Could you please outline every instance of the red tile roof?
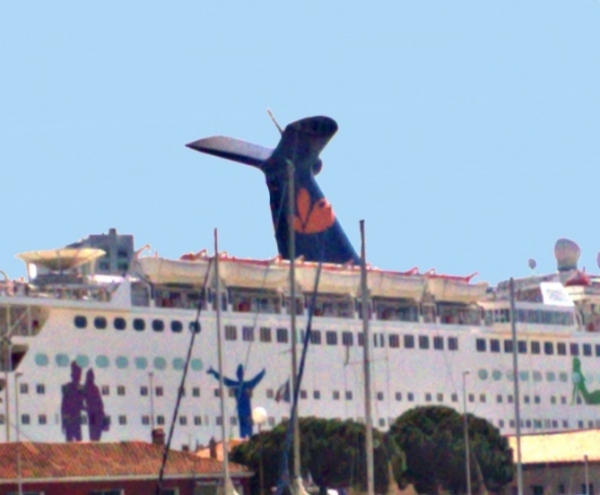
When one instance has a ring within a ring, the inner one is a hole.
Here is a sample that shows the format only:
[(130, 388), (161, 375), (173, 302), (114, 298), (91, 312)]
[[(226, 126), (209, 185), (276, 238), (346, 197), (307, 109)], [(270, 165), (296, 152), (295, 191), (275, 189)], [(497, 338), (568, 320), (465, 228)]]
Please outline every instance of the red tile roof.
[[(158, 477), (163, 455), (163, 447), (145, 442), (124, 442), (106, 443), (102, 442), (82, 443), (6, 443), (0, 444), (0, 480), (17, 479), (17, 448), (20, 448), (21, 477), (25, 479), (106, 478), (133, 478)], [(216, 460), (199, 458), (192, 453), (170, 451), (165, 471), (165, 478), (180, 478), (185, 476), (206, 477), (220, 476), (222, 472), (222, 463)], [(244, 466), (230, 463), (231, 477), (247, 476), (251, 474)]]

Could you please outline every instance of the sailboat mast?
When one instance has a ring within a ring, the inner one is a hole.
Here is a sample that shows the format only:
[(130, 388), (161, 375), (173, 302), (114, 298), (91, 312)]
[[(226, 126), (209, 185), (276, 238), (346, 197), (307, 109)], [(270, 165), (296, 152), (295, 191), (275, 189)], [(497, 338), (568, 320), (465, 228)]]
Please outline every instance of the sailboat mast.
[(225, 387), (224, 383), (223, 354), (221, 323), (221, 294), (219, 265), (218, 232), (215, 227), (214, 232), (215, 272), (216, 286), (216, 322), (217, 336), (218, 358), (219, 386), (221, 421), (221, 425), (223, 452), (223, 491), (225, 495), (229, 495), (234, 492), (229, 472), (228, 453), (227, 424), (225, 413)]
[(360, 220), (361, 247), (361, 302), (364, 344), (363, 348), (364, 352), (363, 360), (364, 374), (365, 416), (365, 425), (366, 429), (365, 438), (365, 444), (367, 468), (367, 495), (374, 495), (374, 466), (373, 443), (371, 393), (370, 352), (370, 344), (371, 342), (369, 324), (369, 297), (367, 279), (366, 261), (365, 224), (364, 220)]
[(523, 495), (523, 479), (521, 453), (520, 406), (519, 383), (518, 354), (518, 345), (516, 323), (517, 314), (515, 308), (514, 280), (511, 276), (509, 283), (510, 293), (510, 317), (512, 334), (513, 354), (513, 373), (514, 395), (514, 401), (516, 432), (517, 456), (517, 481), (518, 495)]
[[(290, 321), (291, 343), (291, 387), (294, 396), (297, 386), (297, 354), (296, 309), (295, 258), (295, 233), (294, 228), (295, 204), (294, 163), (287, 159), (288, 189), (287, 219), (288, 221), (288, 248), (290, 263)], [(296, 412), (293, 416), (293, 478), (297, 479), (301, 477), (300, 456), (299, 407), (296, 403)]]

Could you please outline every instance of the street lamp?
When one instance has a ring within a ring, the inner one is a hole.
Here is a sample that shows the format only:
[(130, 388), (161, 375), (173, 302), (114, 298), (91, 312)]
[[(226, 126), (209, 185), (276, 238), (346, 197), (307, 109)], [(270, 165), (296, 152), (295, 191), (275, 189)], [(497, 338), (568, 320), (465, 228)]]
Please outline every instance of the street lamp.
[(467, 409), (466, 392), (466, 377), (471, 373), (468, 371), (463, 371), (462, 375), (463, 395), (463, 410), (464, 430), (465, 452), (465, 465), (466, 473), (467, 495), (471, 495), (471, 487), (470, 464), (469, 440), (468, 427)]
[(260, 491), (260, 495), (263, 495), (264, 491), (264, 480), (263, 457), (263, 440), (261, 430), (262, 425), (266, 422), (267, 418), (267, 412), (265, 408), (261, 407), (255, 407), (252, 412), (252, 418), (254, 423), (258, 426), (259, 442), (260, 453), (259, 456), (259, 469)]
[(19, 387), (19, 379), (22, 375), (21, 371), (14, 374), (15, 388), (15, 395), (16, 417), (16, 426), (17, 468), (18, 490), (18, 495), (23, 495), (22, 479), (21, 474), (21, 459), (20, 452), (21, 448), (20, 441), (20, 423), (19, 400), (19, 396), (20, 392)]
[(585, 492), (583, 492), (587, 495), (591, 495), (590, 485), (589, 480), (589, 471), (588, 458), (588, 454), (584, 455), (584, 465), (585, 485)]

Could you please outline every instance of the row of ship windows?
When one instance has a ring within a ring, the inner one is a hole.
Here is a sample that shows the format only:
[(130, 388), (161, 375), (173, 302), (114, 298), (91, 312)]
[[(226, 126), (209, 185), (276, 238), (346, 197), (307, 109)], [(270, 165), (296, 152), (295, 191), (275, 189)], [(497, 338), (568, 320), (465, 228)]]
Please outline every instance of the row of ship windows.
[[(343, 399), (350, 401), (354, 399), (353, 391), (349, 390), (344, 391), (332, 390), (331, 397), (334, 401)], [(467, 398), (470, 403), (478, 402), (487, 404), (487, 395), (483, 393), (478, 395), (470, 393)], [(522, 396), (522, 404), (541, 404), (541, 397), (537, 395), (531, 396), (526, 394)], [(505, 402), (511, 404), (515, 401), (513, 395), (509, 394), (505, 397), (499, 393), (496, 397), (496, 403), (501, 404)], [(550, 396), (550, 404), (555, 405), (559, 403), (563, 405), (567, 405), (567, 396), (554, 396)], [(274, 389), (270, 388), (266, 390), (266, 397), (270, 399), (281, 400)], [(28, 383), (19, 383), (19, 394), (29, 394), (30, 388)], [(164, 396), (164, 386), (157, 386), (153, 388), (154, 396), (159, 397)], [(110, 396), (110, 385), (100, 385), (100, 391), (103, 396)], [(119, 384), (116, 388), (116, 395), (121, 396), (126, 396), (126, 387)], [(36, 394), (45, 394), (46, 390), (45, 384), (35, 384)], [(140, 386), (140, 396), (148, 396), (150, 391), (149, 386)], [(200, 387), (192, 387), (192, 397), (200, 398), (201, 394)], [(322, 396), (320, 390), (312, 390), (312, 399), (320, 400)], [(434, 402), (434, 393), (424, 393), (425, 402)], [(378, 391), (374, 397), (379, 401), (385, 401), (385, 392)], [(407, 392), (405, 397), (408, 402), (415, 402), (415, 393)], [(394, 392), (394, 399), (399, 402), (403, 400), (403, 392)], [(435, 399), (438, 403), (444, 401), (444, 393), (436, 393)], [(300, 399), (308, 399), (308, 390), (302, 389), (300, 393)], [(449, 398), (453, 402), (458, 402), (458, 394), (452, 393)], [(236, 389), (228, 389), (228, 397), (235, 397)], [(213, 388), (214, 397), (220, 397), (220, 392), (218, 388)], [(182, 396), (186, 395), (185, 388), (182, 388)], [(577, 403), (582, 404), (581, 400), (578, 396)]]
[[(563, 356), (567, 355), (567, 348), (570, 356), (592, 356), (594, 351), (596, 357), (600, 357), (600, 344), (595, 344), (593, 349), (592, 344), (586, 343), (581, 344), (572, 342), (570, 343), (560, 342), (556, 343), (548, 341), (543, 342), (537, 341), (530, 341), (528, 346), (526, 341), (520, 339), (517, 343), (517, 351), (521, 354), (527, 354), (528, 352), (535, 355), (544, 354), (548, 356), (557, 355)], [(499, 354), (502, 350), (506, 353), (512, 353), (514, 348), (512, 339), (506, 339), (502, 341), (499, 339), (490, 339), (478, 338), (476, 341), (476, 349), (479, 353), (488, 351)]]
[[(95, 329), (103, 330), (107, 328), (108, 324), (107, 318), (103, 316), (97, 316), (93, 318), (93, 325)], [(128, 321), (122, 317), (115, 317), (112, 322), (113, 328), (120, 331), (126, 330)], [(74, 324), (76, 328), (83, 329), (88, 327), (88, 320), (86, 316), (78, 315), (74, 317)], [(139, 318), (133, 318), (132, 323), (133, 330), (140, 331), (146, 331), (146, 320)], [(152, 330), (158, 332), (163, 332), (165, 329), (165, 322), (160, 319), (153, 319), (151, 323)], [(184, 324), (178, 320), (170, 320), (170, 330), (175, 333), (182, 333)], [(190, 330), (199, 333), (201, 328), (199, 323), (195, 321), (191, 321), (188, 325)]]
[[(381, 333), (373, 333), (373, 342), (375, 347), (383, 347), (398, 348), (403, 347), (409, 349), (415, 348), (424, 349), (432, 348), (438, 350), (444, 350), (446, 347), (443, 336), (434, 336), (430, 345), (430, 336), (420, 335), (415, 339), (415, 335), (401, 335), (392, 333), (385, 335)], [(356, 340), (353, 332), (343, 331), (340, 336), (337, 331), (325, 331), (317, 330), (311, 330), (310, 343), (314, 345), (320, 345), (324, 343), (333, 347), (340, 343), (345, 346), (352, 346), (356, 343), (360, 346), (364, 346), (364, 336), (361, 332), (356, 334)], [(260, 342), (266, 342), (289, 343), (290, 339), (288, 328), (276, 328), (274, 336), (271, 327), (260, 327), (258, 334)], [(242, 326), (241, 331), (241, 341), (255, 342), (255, 327), (249, 326)], [(225, 325), (225, 340), (234, 341), (238, 340), (238, 327), (234, 325)], [(93, 319), (93, 324), (95, 328), (102, 330), (107, 328), (107, 319), (101, 315)], [(87, 328), (88, 324), (87, 317), (79, 315), (74, 318), (74, 325), (79, 329)], [(132, 324), (134, 330), (143, 332), (146, 328), (146, 321), (141, 318), (134, 318)], [(128, 322), (120, 316), (113, 319), (113, 327), (118, 330), (125, 330)], [(165, 322), (160, 319), (153, 319), (150, 324), (153, 331), (162, 332), (165, 328)], [(447, 350), (458, 351), (458, 337), (447, 337)], [(176, 333), (181, 333), (184, 324), (177, 320), (171, 320), (170, 325), (171, 330)], [(189, 328), (199, 333), (200, 325), (195, 322), (189, 322)], [(300, 331), (300, 340), (304, 341), (305, 331)]]
[[(559, 424), (564, 429), (568, 429), (575, 428), (575, 419), (571, 423), (566, 419), (559, 420), (555, 419), (521, 419), (520, 424), (521, 428), (548, 429), (555, 429), (559, 428)], [(576, 428), (579, 429), (590, 428), (588, 429), (600, 428), (600, 420), (576, 420)], [(503, 429), (508, 426), (513, 429), (516, 427), (516, 421), (512, 419), (508, 421), (501, 419), (497, 421), (499, 429)]]
[[(446, 349), (454, 351), (458, 350), (458, 337), (447, 337), (447, 345), (443, 336), (430, 337), (426, 335), (415, 336), (410, 334), (401, 335), (394, 333), (385, 334), (381, 333), (373, 333), (373, 341), (374, 347), (381, 347), (400, 348), (403, 344), (404, 348), (410, 349), (418, 347), (420, 349), (431, 349), (442, 350)], [(350, 331), (343, 331), (339, 333), (333, 330), (323, 331), (314, 328), (310, 334), (310, 344), (319, 345), (323, 344), (336, 347), (340, 342), (344, 346), (353, 346), (355, 342), (355, 334)], [(279, 343), (289, 343), (289, 333), (287, 328), (276, 328), (275, 333), (275, 339), (273, 339), (272, 329), (268, 327), (259, 327), (259, 341), (264, 342), (270, 342), (274, 340)], [(255, 328), (251, 326), (242, 326), (241, 341), (251, 342), (255, 341)], [(238, 328), (234, 325), (225, 325), (225, 340), (232, 341), (238, 340)], [(364, 334), (359, 331), (356, 335), (356, 343), (360, 346), (364, 346)], [(304, 340), (306, 331), (300, 331), (300, 340)]]
[[(560, 426), (564, 429), (574, 428), (575, 424), (574, 420), (572, 424), (566, 419), (559, 420), (555, 419), (521, 419), (520, 424), (521, 428), (548, 429), (556, 429)], [(185, 415), (178, 416), (178, 424), (181, 426), (195, 425), (193, 426), (207, 426), (211, 423), (209, 416), (196, 415), (190, 418)], [(600, 420), (577, 420), (577, 429), (592, 428), (600, 428)], [(514, 429), (517, 422), (513, 419), (506, 421), (500, 418), (497, 422), (499, 428), (503, 429), (507, 427)], [(32, 425), (32, 415), (25, 413), (20, 415), (20, 425)], [(46, 425), (50, 423), (47, 414), (37, 414), (37, 425)], [(378, 418), (377, 422), (379, 427), (384, 427), (391, 424), (396, 420), (393, 418)], [(126, 426), (130, 423), (127, 415), (117, 415), (117, 421), (120, 426)], [(144, 426), (151, 426), (151, 415), (141, 415), (140, 420), (140, 424)], [(155, 423), (159, 426), (164, 426), (167, 422), (165, 416), (160, 414), (155, 416)], [(268, 427), (274, 427), (276, 423), (275, 417), (269, 416), (267, 420)], [(91, 422), (84, 413), (80, 418), (80, 424), (85, 425)], [(110, 425), (112, 421), (111, 416), (105, 415), (102, 421), (103, 425)], [(237, 426), (238, 420), (236, 416), (231, 416), (229, 420), (231, 426)], [(218, 427), (222, 425), (222, 416), (215, 416), (215, 423)], [(5, 415), (0, 413), (0, 425), (5, 425)], [(58, 415), (56, 415), (55, 424), (59, 423)], [(364, 418), (357, 418), (358, 421), (364, 421)], [(288, 418), (283, 416), (282, 421)]]
[[(159, 356), (152, 358), (151, 363), (148, 358), (139, 356), (131, 359), (125, 356), (117, 356), (114, 360), (114, 365), (119, 369), (127, 369), (131, 365), (140, 370), (146, 370), (152, 364), (154, 369), (160, 371), (166, 370), (168, 366), (167, 359)], [(69, 367), (72, 361), (68, 354), (60, 353), (54, 356), (54, 361), (57, 367)], [(94, 360), (95, 366), (102, 369), (110, 367), (111, 363), (109, 358), (104, 355), (97, 355)], [(48, 366), (50, 362), (50, 357), (44, 353), (38, 353), (34, 356), (34, 360), (37, 365), (43, 367)], [(90, 364), (90, 359), (87, 355), (79, 354), (73, 360), (82, 368), (87, 368)], [(182, 358), (173, 358), (171, 362), (172, 368), (178, 371), (184, 370), (185, 365), (185, 360)], [(203, 361), (197, 357), (190, 360), (190, 369), (194, 371), (201, 371), (203, 368)]]

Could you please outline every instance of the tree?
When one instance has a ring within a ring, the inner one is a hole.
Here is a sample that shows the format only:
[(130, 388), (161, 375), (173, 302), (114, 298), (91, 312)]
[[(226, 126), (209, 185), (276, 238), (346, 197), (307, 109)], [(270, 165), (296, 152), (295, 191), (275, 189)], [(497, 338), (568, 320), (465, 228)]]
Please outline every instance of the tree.
[[(393, 423), (387, 436), (388, 450), (392, 456), (392, 467), (395, 480), (400, 488), (404, 488), (409, 484), (413, 484), (418, 493), (437, 494), (441, 490), (447, 490), (454, 494), (466, 493), (465, 450), (463, 416), (453, 409), (442, 406), (428, 406), (411, 409), (402, 415)], [(495, 491), (512, 481), (514, 474), (514, 466), (508, 442), (493, 425), (484, 419), (468, 414), (471, 483), (474, 494), (486, 489)]]
[[(329, 488), (354, 486), (365, 489), (366, 480), (365, 425), (349, 420), (345, 421), (311, 417), (300, 419), (301, 449), (301, 469), (304, 477), (310, 475), (322, 494)], [(283, 422), (270, 431), (261, 433), (262, 439), (262, 456), (265, 487), (276, 486), (280, 472), (287, 427), (288, 422)], [(251, 489), (253, 494), (257, 494), (259, 489), (260, 445), (261, 436), (253, 435), (249, 441), (236, 447), (230, 455), (230, 460), (246, 465), (256, 473), (251, 480)], [(378, 447), (374, 449), (376, 468), (375, 479), (377, 493), (386, 493), (389, 482), (387, 459), (383, 444), (383, 434), (374, 430), (375, 443)]]

